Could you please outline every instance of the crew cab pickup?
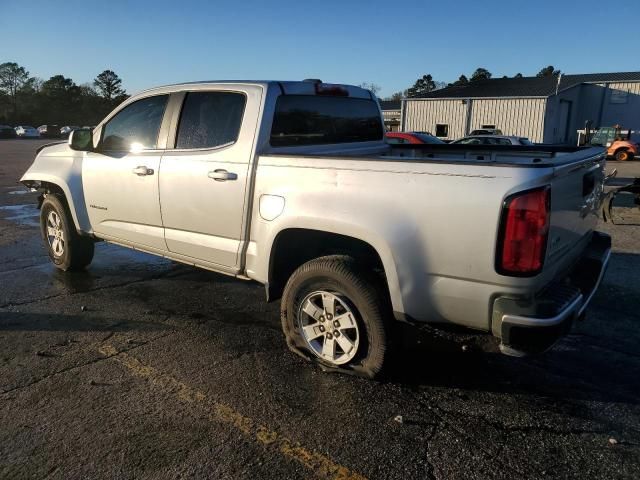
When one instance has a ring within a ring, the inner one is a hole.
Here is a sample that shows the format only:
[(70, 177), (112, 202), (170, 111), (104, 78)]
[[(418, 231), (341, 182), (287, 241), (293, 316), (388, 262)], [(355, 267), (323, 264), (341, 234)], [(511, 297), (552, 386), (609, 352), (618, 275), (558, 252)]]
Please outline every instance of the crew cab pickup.
[(41, 190), (41, 234), (52, 262), (63, 271), (88, 267), (94, 253), (94, 241), (103, 240), (265, 285), (267, 300), (281, 299), (282, 327), (289, 349), (326, 368), (372, 377), (380, 372), (392, 342), (395, 322), (453, 324), (497, 336), (503, 353), (519, 355), (546, 350), (583, 314), (604, 273), (610, 253), (610, 237), (594, 231), (602, 200), (605, 153), (602, 148), (545, 146), (395, 145), (385, 144), (383, 123), (377, 99), (371, 92), (357, 87), (310, 81), (224, 81), (181, 84), (151, 89), (129, 98), (94, 128), (73, 131), (68, 142), (42, 147), (21, 182), (28, 187)]

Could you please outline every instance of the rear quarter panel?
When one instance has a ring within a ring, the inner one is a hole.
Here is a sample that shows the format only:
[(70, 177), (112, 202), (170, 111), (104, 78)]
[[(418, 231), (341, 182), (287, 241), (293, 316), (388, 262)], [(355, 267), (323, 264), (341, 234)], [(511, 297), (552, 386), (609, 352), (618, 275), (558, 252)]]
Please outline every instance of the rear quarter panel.
[[(268, 281), (268, 263), (272, 244), (278, 233), (288, 228), (304, 228), (328, 231), (361, 239), (375, 247), (383, 262), (395, 312), (421, 321), (451, 322), (485, 330), (490, 329), (490, 306), (493, 296), (500, 293), (525, 294), (547, 275), (535, 279), (505, 277), (497, 274), (494, 265), (497, 234), (502, 202), (510, 193), (550, 183), (551, 168), (526, 168), (429, 162), (414, 162), (328, 157), (323, 158), (265, 155), (258, 159), (250, 244), (247, 253), (247, 274), (262, 282)], [(264, 195), (275, 195), (285, 198), (283, 212), (274, 220), (266, 220), (260, 216), (260, 197)]]

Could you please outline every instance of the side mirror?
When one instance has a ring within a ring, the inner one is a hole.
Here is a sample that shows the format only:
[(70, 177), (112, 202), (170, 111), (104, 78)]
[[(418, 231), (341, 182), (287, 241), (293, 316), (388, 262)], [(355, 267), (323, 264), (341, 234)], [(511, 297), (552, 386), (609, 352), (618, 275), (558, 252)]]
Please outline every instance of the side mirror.
[(69, 146), (72, 150), (81, 151), (93, 151), (93, 129), (82, 129), (76, 129), (70, 133), (68, 142)]
[(640, 185), (636, 186), (634, 185), (617, 190), (612, 193), (606, 205), (607, 211), (607, 216), (613, 225), (633, 225), (640, 226)]

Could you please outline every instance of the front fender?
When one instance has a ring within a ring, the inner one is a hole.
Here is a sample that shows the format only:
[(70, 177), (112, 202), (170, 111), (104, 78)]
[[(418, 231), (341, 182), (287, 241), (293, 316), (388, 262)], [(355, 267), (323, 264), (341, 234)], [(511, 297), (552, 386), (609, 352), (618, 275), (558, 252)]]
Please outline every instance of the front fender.
[(71, 150), (66, 144), (57, 144), (44, 148), (36, 157), (33, 163), (21, 178), (20, 182), (29, 187), (37, 187), (44, 183), (56, 185), (64, 192), (76, 229), (81, 232), (90, 234), (92, 230), (86, 207), (82, 183), (82, 162), (85, 154)]

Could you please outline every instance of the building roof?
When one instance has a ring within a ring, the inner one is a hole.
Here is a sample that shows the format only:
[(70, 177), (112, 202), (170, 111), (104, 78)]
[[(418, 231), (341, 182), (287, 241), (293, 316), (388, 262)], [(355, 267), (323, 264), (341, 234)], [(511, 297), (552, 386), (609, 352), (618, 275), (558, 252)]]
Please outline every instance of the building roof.
[(380, 100), (380, 104), (381, 110), (400, 110), (401, 108), (401, 101), (399, 100)]
[[(547, 97), (555, 94), (558, 80), (557, 76), (543, 77), (498, 78), (473, 82), (465, 85), (447, 87), (429, 93), (420, 98), (455, 98), (508, 97)], [(615, 73), (606, 73), (562, 75), (558, 91), (562, 91), (583, 83), (595, 83), (636, 81), (640, 82), (640, 72), (619, 72)]]

